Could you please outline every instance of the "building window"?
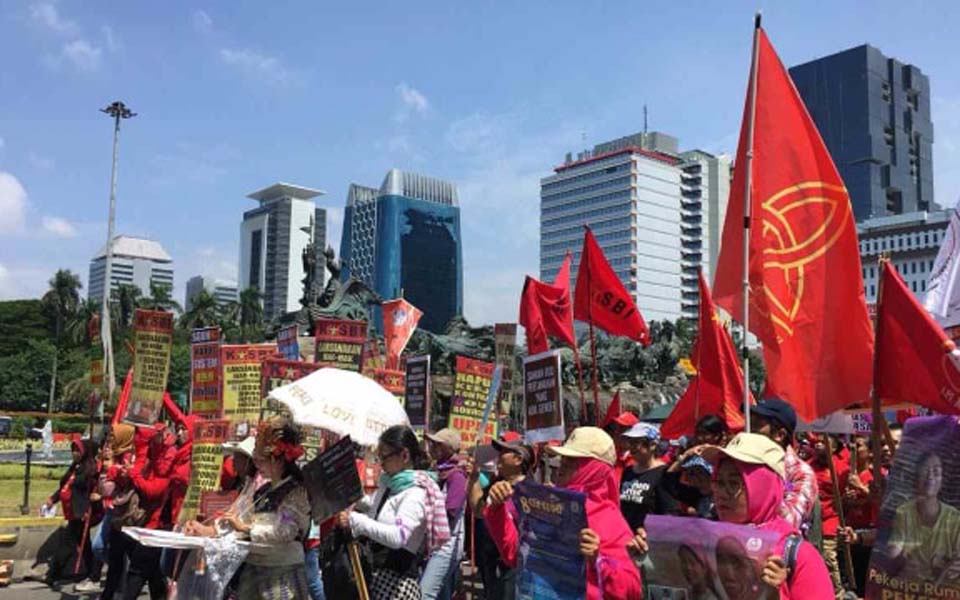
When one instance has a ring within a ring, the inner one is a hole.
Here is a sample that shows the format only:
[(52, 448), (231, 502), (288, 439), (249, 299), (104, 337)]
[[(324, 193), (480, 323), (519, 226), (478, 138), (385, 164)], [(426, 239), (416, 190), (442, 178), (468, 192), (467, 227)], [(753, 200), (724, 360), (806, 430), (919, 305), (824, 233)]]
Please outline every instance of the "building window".
[(926, 271), (926, 266), (925, 262), (921, 261), (920, 264), (920, 272), (923, 273)]
[(920, 282), (921, 286), (921, 291), (925, 292), (926, 290), (926, 282), (925, 280), (921, 280)]
[(929, 233), (925, 233), (924, 236), (924, 243), (925, 245), (929, 245)]
[(263, 230), (256, 230), (251, 233), (250, 265), (249, 270), (249, 286), (256, 289), (260, 287), (259, 283), (260, 275), (262, 240)]
[(933, 270), (934, 262), (935, 261), (931, 260), (929, 262), (929, 270), (931, 271)]
[(913, 263), (910, 263), (911, 273), (912, 274), (916, 274), (917, 271), (915, 262), (911, 262)]
[(887, 243), (885, 238), (882, 242), (881, 247), (883, 251), (886, 251), (887, 249)]
[(870, 288), (870, 294), (871, 298), (875, 296), (876, 292), (875, 289), (875, 285), (871, 285)]

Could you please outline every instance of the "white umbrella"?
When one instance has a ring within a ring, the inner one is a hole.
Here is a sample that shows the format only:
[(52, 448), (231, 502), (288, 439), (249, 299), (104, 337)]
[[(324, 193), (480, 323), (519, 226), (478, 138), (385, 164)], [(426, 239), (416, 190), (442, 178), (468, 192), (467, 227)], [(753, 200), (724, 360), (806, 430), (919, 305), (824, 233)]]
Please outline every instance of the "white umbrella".
[(269, 393), (269, 398), (287, 407), (294, 421), (301, 425), (324, 428), (340, 435), (349, 435), (353, 441), (365, 446), (375, 446), (382, 431), (394, 425), (409, 425), (407, 414), (395, 396), (374, 381), (357, 373), (333, 368), (323, 368), (301, 379), (273, 390)]

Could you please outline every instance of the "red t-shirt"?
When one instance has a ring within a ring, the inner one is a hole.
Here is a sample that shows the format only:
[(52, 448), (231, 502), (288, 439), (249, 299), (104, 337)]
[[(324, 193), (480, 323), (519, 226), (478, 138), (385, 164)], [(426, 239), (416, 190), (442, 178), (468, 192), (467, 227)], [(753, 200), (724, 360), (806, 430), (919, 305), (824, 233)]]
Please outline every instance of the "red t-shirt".
[[(857, 498), (859, 499), (845, 514), (847, 525), (856, 529), (864, 529), (876, 527), (877, 513), (877, 504), (869, 498), (869, 493)], [(869, 488), (870, 483), (873, 481), (873, 473), (868, 469), (859, 473), (859, 478), (862, 483)]]
[[(817, 481), (822, 515), (822, 535), (832, 537), (836, 536), (839, 526), (839, 518), (834, 501), (834, 490), (829, 466), (820, 466), (813, 462), (812, 466)], [(840, 457), (834, 456), (834, 467), (836, 471), (839, 488), (842, 492), (846, 488), (849, 475), (849, 462), (844, 460)]]

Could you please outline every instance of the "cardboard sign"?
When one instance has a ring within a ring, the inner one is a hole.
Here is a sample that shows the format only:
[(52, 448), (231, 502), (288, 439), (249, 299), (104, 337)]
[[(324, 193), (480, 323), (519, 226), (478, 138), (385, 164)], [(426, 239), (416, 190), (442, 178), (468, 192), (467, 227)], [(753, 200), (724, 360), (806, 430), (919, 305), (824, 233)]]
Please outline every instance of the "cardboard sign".
[(298, 380), (321, 368), (322, 365), (300, 361), (295, 361), (272, 357), (268, 357), (263, 361), (261, 369), (260, 390), (261, 397), (266, 399), (270, 392), (275, 389)]
[(430, 406), (432, 397), (430, 369), (431, 363), (430, 354), (407, 359), (406, 365), (405, 386), (404, 396), (405, 400), (405, 408), (412, 428), (416, 430), (423, 430), (428, 427)]
[(401, 405), (404, 405), (405, 383), (405, 375), (404, 371), (382, 368), (373, 369), (373, 379), (386, 390), (396, 396)]
[(530, 443), (536, 443), (565, 438), (561, 376), (561, 360), (559, 351), (549, 351), (523, 359), (523, 390), (525, 413), (525, 440)]
[(513, 384), (517, 327), (517, 323), (498, 323), (494, 325), (495, 357), (496, 364), (503, 366), (502, 382), (498, 393), (496, 409), (498, 416), (509, 415), (513, 397)]
[(312, 520), (320, 522), (348, 507), (364, 495), (357, 466), (353, 443), (347, 435), (317, 457), (303, 468), (304, 479), (310, 500)]
[(279, 354), (288, 360), (295, 361), (301, 360), (298, 338), (298, 325), (296, 323), (280, 329), (277, 333), (277, 347)]
[(134, 317), (135, 350), (132, 387), (126, 414), (123, 420), (138, 425), (152, 425), (157, 421), (163, 405), (163, 396), (166, 388), (169, 371), (173, 328), (173, 314), (165, 311), (155, 311), (136, 309)]
[(221, 349), (221, 360), (223, 372), (223, 417), (232, 422), (231, 440), (242, 440), (259, 421), (262, 409), (261, 384), (262, 363), (265, 359), (276, 355), (276, 346), (271, 343), (261, 345), (224, 345)]
[(190, 412), (206, 418), (222, 418), (220, 349), (221, 341), (221, 332), (219, 327), (193, 329), (191, 336), (191, 367)]
[[(449, 427), (457, 430), (461, 436), (461, 447), (474, 446), (477, 442), (477, 432), (483, 418), (487, 396), (491, 386), (495, 364), (457, 355), (455, 381), (449, 416)], [(491, 421), (486, 426), (481, 443), (488, 443), (497, 436), (497, 421)]]
[(197, 514), (202, 493), (218, 490), (220, 473), (224, 457), (223, 443), (229, 439), (231, 424), (226, 420), (199, 420), (194, 424), (193, 441), (191, 456), (191, 477), (179, 518), (181, 523), (194, 518)]
[(579, 551), (579, 532), (587, 527), (586, 494), (555, 487), (548, 487), (524, 480), (514, 486), (513, 501), (520, 516), (518, 527), (520, 546), (518, 554), (517, 599), (579, 600), (586, 597), (586, 565), (584, 556)]
[(317, 318), (315, 335), (316, 347), (314, 360), (322, 366), (327, 366), (357, 372), (361, 372), (363, 347), (367, 333), (367, 322), (359, 321)]

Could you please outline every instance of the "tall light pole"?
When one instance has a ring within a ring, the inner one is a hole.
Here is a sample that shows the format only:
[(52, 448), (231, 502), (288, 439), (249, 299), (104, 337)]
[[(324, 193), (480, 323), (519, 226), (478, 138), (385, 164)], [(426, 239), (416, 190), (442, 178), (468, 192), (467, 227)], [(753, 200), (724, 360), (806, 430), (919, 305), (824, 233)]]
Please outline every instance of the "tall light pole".
[[(120, 101), (116, 101), (100, 111), (114, 118), (113, 151), (106, 250), (104, 284), (102, 307), (102, 337), (104, 348), (104, 355), (107, 373), (107, 399), (112, 401), (116, 385), (110, 314), (111, 284), (111, 276), (113, 256), (113, 243), (115, 224), (117, 176), (118, 155), (120, 124), (121, 120), (130, 118), (137, 115)], [(100, 404), (100, 414), (102, 415), (104, 400)]]

